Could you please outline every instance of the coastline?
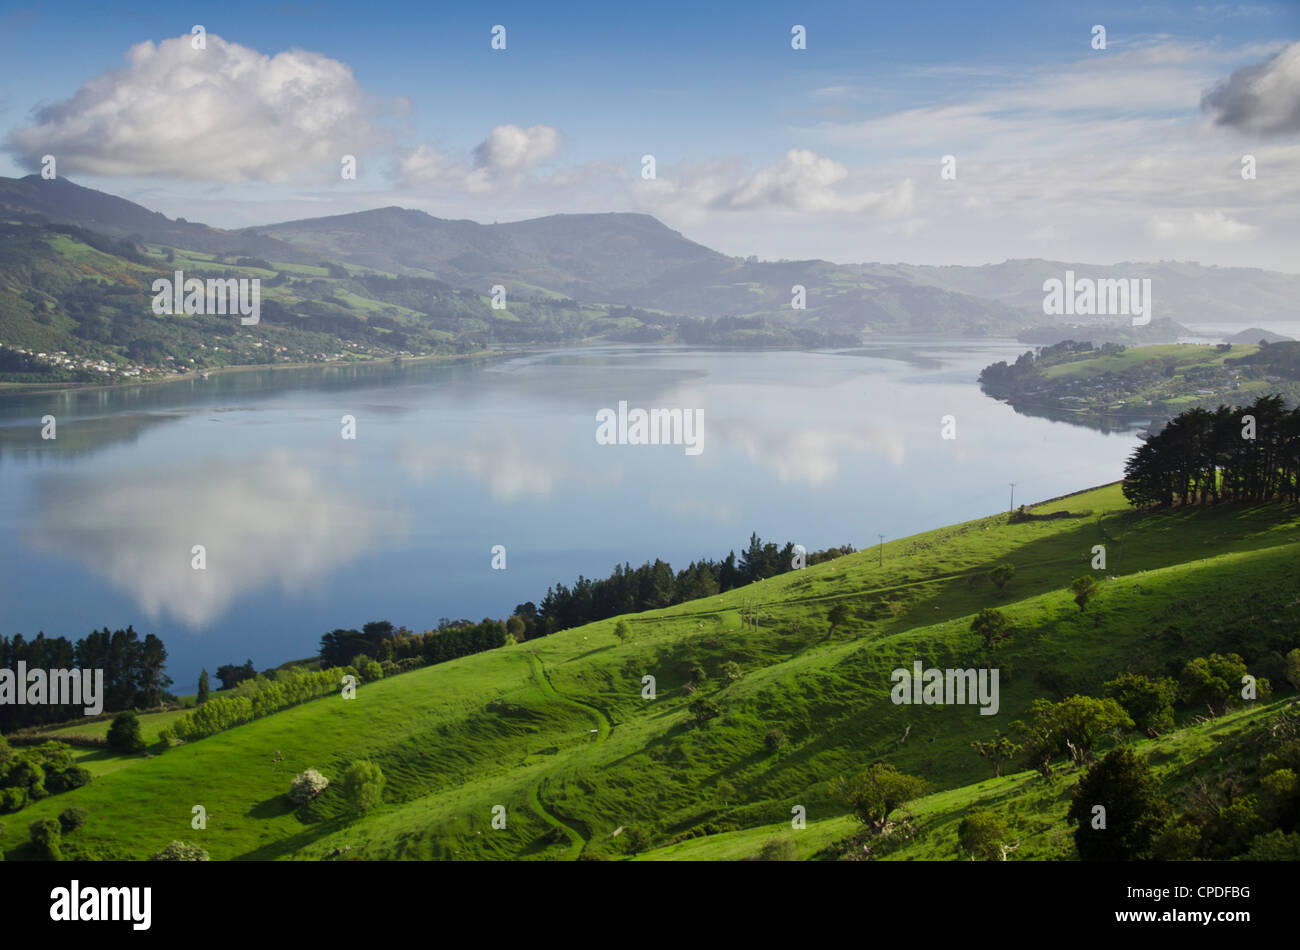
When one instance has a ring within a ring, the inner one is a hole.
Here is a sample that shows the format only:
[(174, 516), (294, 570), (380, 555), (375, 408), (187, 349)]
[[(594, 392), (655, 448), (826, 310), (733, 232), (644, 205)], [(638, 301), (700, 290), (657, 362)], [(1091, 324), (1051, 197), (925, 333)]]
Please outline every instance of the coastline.
[[(212, 376), (254, 371), (295, 370), (334, 367), (350, 367), (389, 364), (394, 363), (394, 358), (382, 357), (364, 360), (323, 362), (254, 364), (241, 364), (204, 370), (196, 370), (182, 374), (118, 384), (33, 384), (29, 383), (15, 384), (10, 389), (0, 382), (0, 399), (9, 396), (29, 396), (78, 392), (130, 390), (136, 388), (200, 379), (205, 374)], [(400, 364), (426, 362), (471, 360), (514, 354), (515, 350), (484, 349), (465, 354), (433, 354), (405, 357), (395, 361)]]

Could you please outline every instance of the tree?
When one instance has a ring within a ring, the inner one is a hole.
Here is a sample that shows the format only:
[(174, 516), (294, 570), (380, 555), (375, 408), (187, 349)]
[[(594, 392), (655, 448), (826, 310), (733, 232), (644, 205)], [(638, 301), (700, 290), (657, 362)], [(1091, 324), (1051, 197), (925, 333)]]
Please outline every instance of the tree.
[(620, 641), (625, 643), (631, 634), (631, 629), (627, 621), (621, 619), (616, 622), (613, 633)]
[(1286, 679), (1291, 686), (1296, 689), (1300, 689), (1300, 648), (1295, 648), (1285, 655), (1285, 659)]
[(986, 648), (992, 648), (999, 642), (1011, 636), (1013, 629), (1007, 617), (1000, 611), (990, 608), (985, 608), (980, 611), (973, 620), (970, 627), (971, 631), (981, 637)]
[(507, 635), (514, 638), (512, 642), (518, 643), (523, 642), (526, 638), (526, 628), (524, 620), (515, 614), (506, 620)]
[(1116, 700), (1134, 722), (1137, 728), (1153, 738), (1173, 727), (1173, 706), (1177, 699), (1177, 684), (1171, 679), (1166, 678), (1152, 679), (1138, 674), (1124, 673), (1104, 684), (1105, 695)]
[(694, 726), (700, 726), (705, 722), (720, 715), (721, 711), (717, 704), (706, 696), (696, 696), (689, 705), (690, 720)]
[(640, 826), (632, 826), (625, 831), (624, 838), (624, 847), (629, 854), (635, 856), (649, 848), (651, 841), (648, 833)]
[(201, 705), (207, 702), (210, 697), (209, 678), (205, 667), (201, 672), (198, 683), (198, 687), (196, 699), (196, 705)]
[[(1169, 805), (1160, 793), (1158, 780), (1146, 762), (1127, 748), (1115, 748), (1088, 770), (1077, 785), (1067, 817), (1075, 824), (1074, 839), (1080, 858), (1086, 861), (1127, 861), (1145, 858), (1158, 832), (1162, 829), (1170, 813)], [(1099, 805), (1105, 812), (1095, 811)]]
[(385, 779), (378, 765), (367, 760), (359, 760), (351, 765), (345, 772), (343, 781), (345, 797), (351, 810), (357, 814), (370, 810), (381, 802)]
[(994, 568), (989, 575), (991, 581), (997, 589), (999, 594), (1005, 593), (1005, 587), (1015, 575), (1016, 569), (1011, 563), (1002, 563)]
[(1093, 750), (1102, 737), (1115, 728), (1133, 728), (1133, 722), (1115, 700), (1076, 695), (1057, 703), (1043, 699), (1034, 700), (1030, 708), (1032, 719), (1028, 725), (1022, 722), (1013, 723), (1013, 727), (1025, 737), (1023, 747), (1028, 764), (1046, 774), (1050, 771), (1050, 760), (1057, 754), (1068, 754), (1074, 764), (1079, 765), (1091, 758)]
[(774, 752), (779, 750), (787, 744), (787, 737), (783, 730), (779, 728), (773, 728), (766, 733), (764, 740), (765, 746), (770, 751)]
[(126, 710), (116, 714), (108, 731), (106, 740), (108, 747), (121, 752), (132, 753), (143, 751), (146, 745), (142, 737), (138, 716), (132, 711)]
[(1085, 575), (1075, 579), (1070, 586), (1075, 602), (1079, 607), (1081, 613), (1085, 611), (1087, 603), (1099, 592), (1100, 587), (1091, 575)]
[(972, 747), (981, 756), (991, 763), (995, 771), (995, 777), (1000, 777), (1000, 767), (1003, 762), (1011, 760), (1021, 751), (1022, 747), (996, 730), (994, 739), (986, 741), (975, 740), (971, 743)]
[(31, 842), (39, 859), (44, 860), (58, 861), (62, 860), (61, 845), (61, 827), (58, 820), (51, 818), (47, 818), (32, 822), (29, 826)]
[(307, 804), (321, 794), (330, 783), (317, 769), (308, 769), (293, 778), (288, 796), (289, 800), (296, 806), (301, 806)]
[(59, 813), (58, 820), (63, 833), (69, 833), (83, 826), (89, 817), (88, 809), (77, 807), (70, 807)]
[(721, 673), (727, 680), (732, 681), (737, 680), (743, 676), (743, 672), (739, 664), (733, 660), (728, 660), (721, 665)]
[(1186, 664), (1182, 673), (1182, 681), (1185, 699), (1190, 703), (1207, 706), (1213, 716), (1222, 715), (1239, 693), (1242, 678), (1247, 674), (1247, 668), (1241, 657), (1235, 653), (1226, 655), (1214, 653), (1207, 658), (1195, 658)]
[(827, 618), (829, 625), (828, 638), (832, 636), (836, 628), (848, 618), (849, 614), (848, 608), (846, 604), (841, 602), (834, 605), (828, 613)]
[(715, 791), (719, 800), (721, 800), (724, 806), (728, 806), (731, 800), (734, 800), (738, 794), (737, 788), (729, 781), (725, 778), (721, 778), (718, 782)]
[(889, 814), (909, 801), (925, 793), (928, 784), (922, 779), (902, 773), (890, 765), (877, 762), (851, 778), (836, 777), (829, 785), (833, 797), (851, 810), (854, 817), (871, 831), (879, 832), (886, 826)]
[(1008, 835), (1006, 823), (1002, 816), (989, 810), (977, 810), (967, 815), (960, 823), (958, 829), (958, 840), (962, 851), (969, 855), (972, 861), (977, 859), (1005, 861), (1007, 854), (1019, 846), (1006, 844)]

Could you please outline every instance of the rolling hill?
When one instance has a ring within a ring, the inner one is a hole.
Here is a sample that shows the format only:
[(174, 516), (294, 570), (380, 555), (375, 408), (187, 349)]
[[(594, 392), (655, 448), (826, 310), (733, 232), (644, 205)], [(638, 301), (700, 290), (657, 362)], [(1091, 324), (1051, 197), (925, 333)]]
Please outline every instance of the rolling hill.
[[(612, 619), (368, 683), (350, 700), (334, 697), (312, 701), (152, 757), (132, 756), (85, 787), (40, 801), (8, 817), (0, 846), (11, 860), (26, 856), (26, 825), (73, 805), (89, 809), (89, 822), (68, 839), (84, 857), (147, 857), (175, 838), (198, 842), (216, 859), (321, 859), (340, 854), (369, 859), (559, 859), (622, 855), (620, 835), (637, 826), (652, 844), (642, 858), (750, 858), (774, 834), (791, 837), (798, 857), (837, 857), (853, 827), (828, 790), (828, 781), (880, 760), (928, 780), (935, 791), (911, 805), (920, 834), (890, 858), (953, 858), (958, 820), (975, 804), (1004, 812), (1020, 840), (1016, 859), (1071, 856), (1064, 810), (1081, 771), (1059, 763), (1048, 780), (1010, 765), (999, 779), (969, 745), (1026, 716), (1033, 700), (1076, 692), (1098, 696), (1104, 682), (1123, 670), (1175, 675), (1187, 660), (1213, 652), (1239, 652), (1254, 672), (1300, 643), (1299, 513), (1292, 507), (1227, 505), (1152, 513), (1128, 509), (1114, 484), (1032, 507), (1041, 518), (1012, 523), (999, 514), (888, 543), (880, 565), (874, 548), (683, 605), (626, 617), (633, 632), (625, 643), (614, 637)], [(1208, 720), (1192, 709), (1180, 711), (1175, 730), (1153, 740), (1131, 733), (1123, 739), (1153, 763), (1169, 795), (1185, 800), (1197, 783), (1250, 767), (1248, 756), (1292, 700), (1284, 681), (1275, 697)], [(973, 706), (893, 705), (890, 671), (916, 661), (940, 668), (995, 664), (1003, 674), (999, 712), (985, 717)], [(338, 781), (346, 765), (361, 758), (377, 762), (388, 780), (382, 805), (358, 819), (348, 816)], [(1087, 569), (1097, 543), (1108, 548), (1099, 594), (1085, 613), (1076, 607), (1067, 586)], [(1015, 637), (989, 649), (970, 630), (972, 614), (994, 605), (1013, 621)], [(296, 811), (284, 798), (293, 774), (316, 767), (334, 782), (317, 801)], [(716, 703), (721, 715), (693, 727), (689, 704), (703, 694)], [(1005, 561), (1018, 569), (1004, 596), (992, 589), (987, 571)], [(741, 626), (739, 609), (746, 601), (762, 604), (757, 628)], [(206, 830), (191, 829), (191, 807), (202, 804), (209, 815)], [(847, 618), (830, 631), (826, 615), (836, 603), (848, 607)], [(808, 828), (789, 831), (794, 805), (806, 807)], [(784, 747), (770, 748), (766, 735), (775, 727), (788, 737)], [(506, 828), (493, 828), (494, 806), (505, 806)], [(656, 678), (656, 698), (642, 698), (647, 674)]]

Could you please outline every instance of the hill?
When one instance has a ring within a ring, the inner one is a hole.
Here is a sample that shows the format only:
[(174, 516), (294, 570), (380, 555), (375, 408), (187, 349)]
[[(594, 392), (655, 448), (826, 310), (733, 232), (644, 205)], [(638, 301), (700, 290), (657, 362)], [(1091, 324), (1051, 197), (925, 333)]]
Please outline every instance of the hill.
[[(147, 857), (173, 839), (193, 839), (217, 858), (321, 859), (339, 852), (362, 858), (561, 858), (622, 852), (619, 837), (635, 826), (647, 833), (654, 857), (748, 856), (802, 804), (809, 829), (793, 833), (800, 856), (819, 854), (851, 828), (827, 783), (879, 759), (930, 781), (936, 792), (914, 804), (921, 835), (899, 855), (952, 857), (955, 820), (973, 802), (1006, 803), (1025, 836), (1021, 857), (1064, 857), (1063, 797), (1078, 771), (1058, 766), (1050, 782), (1016, 770), (997, 780), (969, 744), (1026, 717), (1033, 700), (1077, 691), (1098, 696), (1103, 682), (1124, 670), (1175, 675), (1190, 658), (1239, 651), (1255, 673), (1297, 645), (1300, 586), (1294, 570), (1300, 515), (1293, 507), (1225, 505), (1157, 512), (1133, 511), (1112, 484), (1034, 507), (1030, 513), (1054, 516), (1013, 522), (997, 515), (899, 540), (861, 552), (701, 600), (627, 617), (633, 633), (624, 643), (614, 637), (612, 619), (368, 683), (350, 700), (333, 697), (310, 702), (100, 775), (93, 783), (10, 814), (2, 846), (10, 859), (24, 857), (27, 824), (73, 805), (89, 809), (90, 821), (72, 838), (85, 855)], [(973, 706), (907, 706), (890, 702), (891, 670), (916, 662), (940, 668), (996, 664), (1003, 674), (998, 714), (985, 717)], [(1258, 704), (1208, 723), (1184, 709), (1173, 733), (1137, 747), (1159, 753), (1162, 774), (1173, 792), (1222, 767), (1208, 750), (1240, 728), (1256, 729), (1281, 707)], [(348, 763), (365, 758), (379, 764), (388, 780), (383, 805), (358, 820), (347, 816), (338, 780)], [(994, 605), (1012, 620), (1016, 635), (990, 651), (970, 629), (973, 614)], [(1088, 566), (1098, 543), (1108, 550), (1099, 596), (1081, 613), (1067, 588)], [(283, 798), (294, 773), (320, 769), (334, 783), (315, 803), (296, 811)], [(1003, 597), (989, 584), (988, 570), (1006, 561), (1018, 568)], [(692, 727), (692, 703), (704, 696), (717, 705), (719, 715)], [(208, 810), (207, 830), (190, 830), (192, 804)], [(740, 607), (760, 603), (758, 624), (741, 626)], [(832, 630), (827, 615), (839, 603), (848, 613)], [(506, 828), (491, 826), (497, 805), (506, 808)], [(655, 677), (655, 699), (642, 698), (646, 675)], [(766, 737), (775, 728), (787, 738), (778, 749)]]

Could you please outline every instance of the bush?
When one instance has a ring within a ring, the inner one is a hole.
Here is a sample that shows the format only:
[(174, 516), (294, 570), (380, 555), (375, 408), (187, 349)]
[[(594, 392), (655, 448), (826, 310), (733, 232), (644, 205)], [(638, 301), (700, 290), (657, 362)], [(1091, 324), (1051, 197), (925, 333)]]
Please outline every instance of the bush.
[(89, 817), (89, 813), (86, 809), (78, 807), (69, 807), (59, 814), (58, 821), (64, 833), (69, 833), (83, 826)]
[(118, 752), (133, 753), (143, 751), (146, 746), (142, 737), (138, 717), (133, 711), (122, 711), (115, 716), (107, 734), (107, 745)]
[(763, 844), (758, 855), (758, 861), (796, 861), (796, 849), (792, 839), (783, 836), (770, 839)]
[(699, 696), (692, 700), (689, 706), (692, 724), (701, 725), (705, 722), (720, 715), (721, 710), (716, 703), (707, 697)]
[(352, 764), (343, 775), (344, 793), (352, 812), (362, 813), (380, 804), (385, 783), (385, 779), (378, 765), (366, 760), (361, 760)]
[(381, 664), (377, 661), (371, 660), (363, 666), (359, 668), (363, 681), (368, 682), (376, 681), (383, 678), (384, 674)]
[(18, 811), (26, 806), (28, 799), (27, 790), (23, 788), (9, 787), (0, 790), (0, 813), (10, 813)]
[(81, 766), (72, 766), (47, 773), (45, 784), (47, 790), (52, 793), (58, 793), (75, 789), (90, 783), (94, 775), (87, 769)]
[(773, 728), (767, 732), (764, 742), (767, 749), (774, 752), (779, 750), (787, 744), (787, 737), (781, 728)]
[(57, 861), (62, 860), (61, 845), (61, 825), (56, 819), (47, 818), (32, 822), (29, 827), (31, 840), (39, 859)]
[(288, 796), (289, 800), (296, 806), (302, 806), (310, 802), (325, 790), (330, 783), (320, 772), (314, 769), (308, 769), (293, 778)]
[(210, 861), (207, 850), (189, 842), (174, 840), (163, 850), (152, 856), (151, 861)]

